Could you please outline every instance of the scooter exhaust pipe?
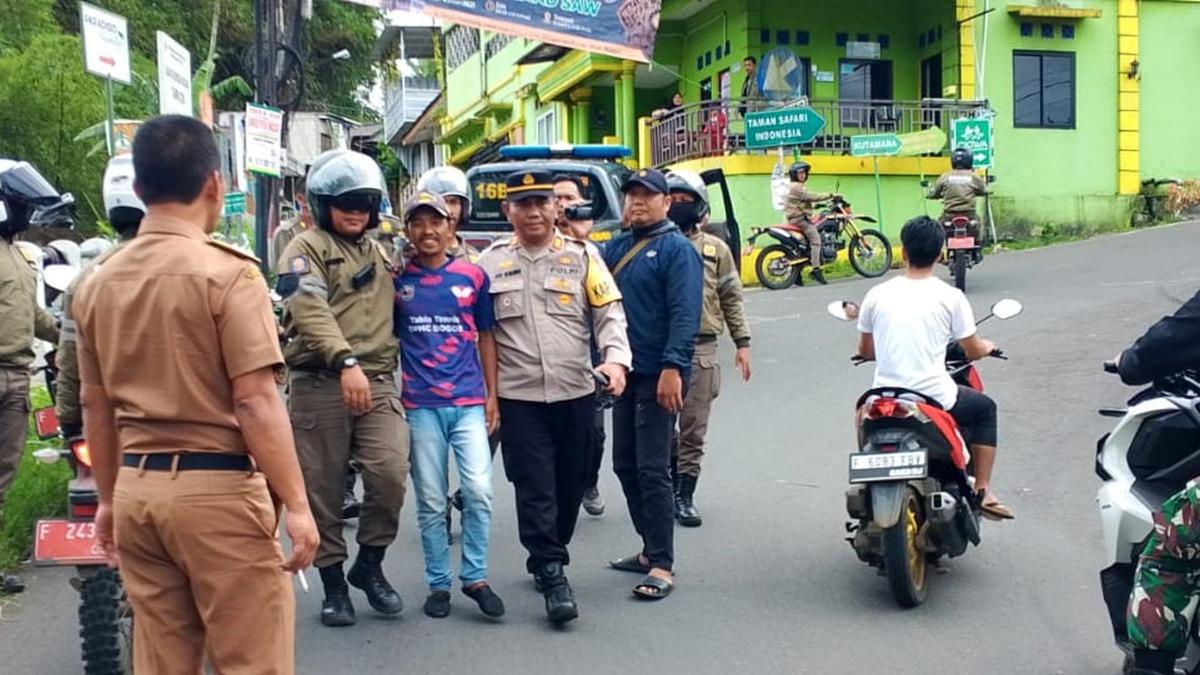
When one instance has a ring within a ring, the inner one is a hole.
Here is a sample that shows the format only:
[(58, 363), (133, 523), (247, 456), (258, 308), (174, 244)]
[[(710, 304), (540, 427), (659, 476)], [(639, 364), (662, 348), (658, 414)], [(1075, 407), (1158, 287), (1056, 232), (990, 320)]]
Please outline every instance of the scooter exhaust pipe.
[(959, 511), (967, 506), (964, 502), (946, 492), (936, 492), (930, 494), (927, 499), (930, 524), (937, 542), (942, 552), (953, 558), (963, 554), (968, 546), (968, 542), (959, 522)]
[(952, 522), (956, 512), (958, 501), (954, 496), (946, 492), (933, 492), (928, 497), (928, 511), (930, 515), (930, 520), (939, 525), (947, 524)]

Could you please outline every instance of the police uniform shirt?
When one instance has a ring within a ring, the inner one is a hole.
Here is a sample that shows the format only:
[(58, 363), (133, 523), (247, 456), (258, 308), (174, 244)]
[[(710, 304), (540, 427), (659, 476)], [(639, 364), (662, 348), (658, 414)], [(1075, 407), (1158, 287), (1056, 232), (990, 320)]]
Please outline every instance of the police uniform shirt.
[(248, 451), (234, 412), (232, 379), (262, 369), (283, 364), (266, 284), (255, 258), (209, 238), (199, 227), (183, 220), (147, 215), (137, 236), (83, 282), (73, 303), (81, 384), (103, 386), (114, 407), (122, 452), (131, 453), (182, 451), (244, 453)]

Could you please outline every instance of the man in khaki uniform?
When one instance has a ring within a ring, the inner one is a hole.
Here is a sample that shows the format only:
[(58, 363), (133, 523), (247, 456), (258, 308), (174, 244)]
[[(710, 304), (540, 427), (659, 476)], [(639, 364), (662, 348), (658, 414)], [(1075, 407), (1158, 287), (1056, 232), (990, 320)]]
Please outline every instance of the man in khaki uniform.
[[(326, 591), (321, 617), (326, 626), (349, 626), (356, 621), (346, 582), (364, 591), (372, 608), (390, 616), (403, 610), (402, 600), (383, 575), (382, 563), (386, 549), (395, 539), (408, 471), (408, 435), (395, 378), (399, 345), (393, 333), (394, 291), (390, 256), (367, 232), (377, 226), (384, 187), (381, 171), (372, 159), (355, 151), (337, 150), (322, 154), (312, 165), (307, 179), (308, 201), (317, 226), (298, 235), (285, 250), (278, 269), (277, 293), (285, 299), (284, 326), (289, 341), (284, 351), (289, 371), (289, 407), (305, 480), (323, 540), (316, 561)], [(347, 464), (353, 458), (361, 468), (365, 493), (359, 517), (358, 556), (347, 578), (342, 569), (347, 556), (341, 513)]]
[[(200, 675), (206, 655), (216, 671), (226, 675), (294, 674), (294, 595), (290, 574), (310, 565), (319, 539), (305, 493), (286, 414), (276, 389), (273, 372), (282, 362), (267, 289), (256, 259), (209, 238), (222, 213), (224, 192), (218, 151), (209, 128), (194, 118), (162, 115), (141, 125), (133, 146), (138, 192), (148, 209), (138, 237), (106, 262), (80, 287), (74, 301), (84, 417), (98, 491), (97, 536), (113, 564), (117, 563), (135, 615), (134, 671), (162, 675)], [(276, 537), (279, 502), (285, 506), (293, 556), (287, 561)]]
[(278, 226), (273, 237), (270, 250), (270, 263), (272, 269), (278, 269), (283, 253), (292, 240), (301, 233), (312, 228), (313, 223), (312, 216), (305, 190), (305, 179), (296, 180), (295, 188), (296, 192), (295, 198), (300, 211), (292, 220)]
[(0, 159), (0, 443), (0, 510), (4, 505), (5, 494), (13, 482), (24, 451), (30, 407), (29, 396), (30, 367), (34, 360), (33, 337), (57, 343), (58, 331), (54, 317), (38, 306), (36, 292), (37, 274), (31, 262), (14, 242), (15, 235), (29, 227), (29, 219), (38, 205), (51, 204), (58, 200), (59, 194), (27, 163)]
[(76, 331), (72, 307), (72, 303), (78, 288), (97, 268), (135, 236), (145, 213), (145, 206), (133, 190), (135, 178), (131, 154), (115, 156), (108, 162), (103, 183), (103, 195), (108, 221), (118, 233), (120, 243), (99, 256), (89, 266), (84, 268), (62, 295), (63, 320), (55, 360), (59, 370), (58, 375), (55, 402), (57, 416), (62, 434), (68, 441), (83, 436), (83, 413), (80, 399), (78, 367), (76, 351)]
[(976, 204), (977, 198), (988, 194), (987, 184), (982, 177), (973, 171), (973, 153), (965, 148), (956, 148), (951, 155), (952, 170), (940, 176), (927, 195), (927, 199), (940, 199), (943, 203), (942, 221), (946, 221), (955, 216), (964, 216), (977, 221)]
[(819, 283), (827, 284), (822, 269), (822, 249), (820, 233), (811, 218), (813, 204), (831, 199), (838, 195), (831, 193), (817, 193), (809, 191), (806, 185), (811, 167), (807, 162), (800, 161), (793, 164), (789, 170), (790, 184), (784, 210), (788, 223), (802, 229), (808, 241), (811, 271), (810, 276)]
[(703, 519), (694, 504), (693, 497), (700, 473), (706, 435), (713, 402), (719, 395), (721, 380), (716, 341), (727, 325), (736, 347), (735, 363), (744, 381), (750, 380), (750, 329), (746, 315), (739, 273), (728, 245), (720, 238), (702, 231), (709, 215), (707, 188), (700, 176), (692, 172), (680, 170), (667, 175), (672, 203), (668, 215), (682, 230), (701, 257), (704, 269), (703, 303), (700, 328), (692, 362), (692, 368), (674, 447), (676, 457), (675, 478), (675, 516), (681, 525), (697, 528)]
[(515, 487), (520, 540), (529, 553), (526, 566), (544, 596), (548, 619), (559, 625), (577, 617), (578, 611), (563, 568), (569, 561), (568, 546), (573, 535), (591, 462), (596, 380), (592, 373), (591, 340), (593, 334), (603, 362), (596, 369), (608, 379), (608, 392), (619, 396), (632, 359), (620, 294), (603, 260), (591, 253), (584, 243), (556, 233), (557, 208), (553, 199), (553, 176), (545, 171), (516, 172), (507, 179), (508, 192), (503, 208), (515, 231), (512, 240), (500, 240), (484, 252), (478, 263), (489, 276), (495, 319), (494, 331), (499, 365), (498, 387), (503, 455), (506, 474)]

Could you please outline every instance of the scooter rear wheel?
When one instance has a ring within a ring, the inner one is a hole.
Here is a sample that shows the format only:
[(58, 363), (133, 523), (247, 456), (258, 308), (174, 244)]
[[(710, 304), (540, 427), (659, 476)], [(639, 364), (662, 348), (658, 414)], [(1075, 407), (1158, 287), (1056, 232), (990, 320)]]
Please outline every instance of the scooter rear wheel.
[(917, 607), (925, 601), (927, 593), (927, 558), (918, 541), (918, 536), (925, 519), (921, 506), (921, 499), (910, 486), (906, 491), (899, 520), (896, 524), (882, 531), (882, 549), (886, 575), (891, 592), (899, 605), (906, 607)]

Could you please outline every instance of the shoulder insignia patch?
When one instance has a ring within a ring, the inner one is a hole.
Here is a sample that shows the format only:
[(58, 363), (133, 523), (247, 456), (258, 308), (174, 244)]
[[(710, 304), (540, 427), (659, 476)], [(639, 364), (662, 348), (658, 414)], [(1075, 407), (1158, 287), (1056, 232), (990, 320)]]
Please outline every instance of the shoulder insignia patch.
[(301, 255), (292, 258), (289, 263), (289, 268), (290, 272), (297, 275), (309, 274), (310, 268), (309, 260), (307, 256)]
[(713, 244), (704, 244), (702, 248), (703, 255), (708, 256), (717, 256), (717, 247)]
[(253, 261), (257, 264), (261, 262), (256, 256), (240, 248), (210, 238), (206, 243), (221, 250), (247, 260)]

